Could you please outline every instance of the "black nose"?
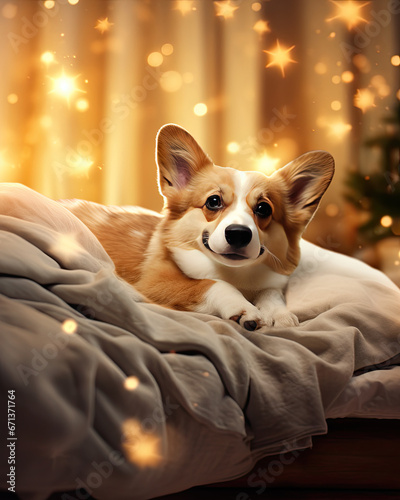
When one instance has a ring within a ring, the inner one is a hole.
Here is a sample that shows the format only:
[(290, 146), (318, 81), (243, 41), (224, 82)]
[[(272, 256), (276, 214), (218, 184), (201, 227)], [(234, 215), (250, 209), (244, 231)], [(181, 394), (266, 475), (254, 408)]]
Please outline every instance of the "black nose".
[(251, 229), (246, 226), (237, 224), (232, 224), (227, 226), (225, 230), (225, 237), (228, 244), (237, 249), (242, 248), (246, 246), (250, 243), (252, 236)]

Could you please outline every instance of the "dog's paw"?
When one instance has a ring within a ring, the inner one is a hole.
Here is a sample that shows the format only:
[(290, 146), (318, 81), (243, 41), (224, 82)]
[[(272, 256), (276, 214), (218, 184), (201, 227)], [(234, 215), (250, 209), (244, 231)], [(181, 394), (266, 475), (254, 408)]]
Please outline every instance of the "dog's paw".
[(241, 326), (247, 330), (252, 331), (256, 330), (260, 328), (264, 325), (263, 319), (258, 309), (255, 307), (248, 310), (241, 311), (241, 313), (234, 315), (229, 318), (234, 321), (241, 325)]
[(262, 310), (263, 322), (266, 326), (271, 327), (290, 327), (299, 325), (299, 321), (296, 315), (292, 313), (285, 308), (279, 308), (274, 310), (266, 309)]
[(289, 311), (281, 311), (283, 312), (279, 312), (273, 316), (273, 326), (278, 327), (286, 327), (299, 326), (299, 321), (296, 315), (292, 313)]

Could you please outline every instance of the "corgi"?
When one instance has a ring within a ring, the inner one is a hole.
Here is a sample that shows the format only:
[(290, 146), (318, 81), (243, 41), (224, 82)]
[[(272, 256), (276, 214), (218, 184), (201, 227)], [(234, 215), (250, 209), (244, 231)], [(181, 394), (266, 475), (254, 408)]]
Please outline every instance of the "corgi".
[(211, 314), (229, 320), (234, 320), (247, 330), (252, 331), (265, 327), (295, 326), (299, 324), (298, 318), (287, 309), (284, 293), (290, 276), (297, 267), (300, 257), (300, 240), (334, 174), (334, 160), (329, 153), (322, 151), (307, 152), (269, 176), (257, 171), (244, 171), (216, 165), (186, 130), (174, 124), (167, 124), (158, 131), (156, 142), (156, 158), (159, 190), (164, 199), (163, 214), (132, 207), (108, 207), (91, 202), (75, 200), (63, 204), (93, 232), (113, 261), (118, 275), (139, 290), (148, 300), (173, 309)]

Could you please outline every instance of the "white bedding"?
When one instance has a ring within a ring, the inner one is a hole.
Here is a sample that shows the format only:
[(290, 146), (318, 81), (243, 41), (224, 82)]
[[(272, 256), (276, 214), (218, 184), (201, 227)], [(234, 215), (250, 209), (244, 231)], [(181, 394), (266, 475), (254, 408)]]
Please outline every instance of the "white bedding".
[[(260, 456), (310, 446), (312, 436), (326, 432), (326, 417), (347, 417), (400, 418), (400, 291), (382, 274), (361, 263), (304, 242), (302, 263), (291, 279), (287, 295), (289, 308), (299, 316), (300, 327), (269, 329), (262, 333), (243, 330), (235, 323), (200, 314), (176, 312), (144, 302), (138, 292), (115, 276), (112, 263), (91, 232), (62, 206), (22, 186), (0, 184), (0, 352), (2, 408), (6, 403), (8, 389), (16, 390), (17, 490), (22, 498), (46, 498), (51, 492), (86, 487), (96, 499), (146, 499), (203, 484), (230, 479), (246, 473)], [(1, 489), (6, 489), (9, 467), (5, 459), (0, 462)], [(0, 423), (2, 432), (8, 427), (3, 411)]]

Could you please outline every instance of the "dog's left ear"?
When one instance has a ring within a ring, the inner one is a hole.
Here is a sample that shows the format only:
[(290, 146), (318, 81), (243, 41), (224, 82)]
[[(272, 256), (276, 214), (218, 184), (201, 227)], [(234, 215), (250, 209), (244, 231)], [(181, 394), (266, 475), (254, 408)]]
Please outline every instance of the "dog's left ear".
[(305, 227), (311, 219), (315, 212), (323, 195), (331, 182), (334, 172), (334, 159), (330, 154), (324, 151), (311, 151), (299, 157), (276, 172), (274, 175), (284, 181), (288, 197), (288, 214), (292, 221)]
[(185, 129), (173, 124), (167, 124), (160, 129), (157, 135), (156, 144), (156, 160), (158, 167), (158, 180), (161, 193), (168, 198), (171, 195), (186, 187), (193, 176), (205, 166), (213, 163), (191, 135)]

